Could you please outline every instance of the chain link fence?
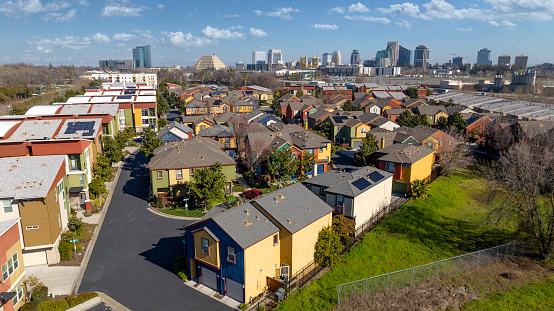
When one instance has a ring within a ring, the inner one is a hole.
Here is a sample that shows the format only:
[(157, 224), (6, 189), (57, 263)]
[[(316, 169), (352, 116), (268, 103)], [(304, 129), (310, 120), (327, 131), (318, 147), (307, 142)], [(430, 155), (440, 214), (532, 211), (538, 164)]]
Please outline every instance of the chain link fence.
[(477, 269), (486, 266), (502, 262), (513, 257), (520, 252), (516, 249), (519, 244), (513, 243), (506, 244), (483, 250), (442, 260), (427, 264), (393, 272), (369, 278), (358, 280), (336, 286), (338, 303), (344, 302), (352, 297), (369, 293), (383, 291), (387, 292), (392, 289), (399, 289), (421, 283), (428, 280), (442, 278)]

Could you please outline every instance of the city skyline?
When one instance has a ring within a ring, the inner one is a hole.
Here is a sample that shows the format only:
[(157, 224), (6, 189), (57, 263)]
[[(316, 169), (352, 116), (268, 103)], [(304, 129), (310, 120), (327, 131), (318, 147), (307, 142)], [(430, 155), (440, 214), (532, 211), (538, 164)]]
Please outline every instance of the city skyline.
[[(248, 62), (253, 51), (275, 49), (283, 50), (283, 62), (299, 60), (300, 56), (315, 56), (338, 51), (347, 56), (354, 50), (359, 50), (361, 62), (375, 57), (376, 52), (385, 49), (388, 41), (398, 41), (400, 45), (413, 51), (420, 44), (430, 48), (430, 63), (446, 63), (452, 58), (451, 53), (464, 57), (468, 63), (476, 63), (477, 51), (485, 47), (491, 50), (491, 60), (505, 54), (514, 56), (523, 54), (529, 56), (529, 65), (552, 62), (549, 52), (554, 45), (548, 30), (553, 27), (554, 1), (524, 2), (516, 0), (491, 0), (470, 4), (462, 4), (440, 0), (404, 2), (399, 1), (370, 3), (369, 1), (332, 3), (283, 1), (278, 8), (272, 3), (233, 2), (205, 3), (176, 3), (164, 1), (154, 2), (134, 0), (105, 1), (69, 0), (52, 1), (30, 0), (0, 1), (0, 26), (4, 29), (3, 44), (0, 48), (0, 63), (68, 64), (97, 66), (99, 59), (129, 59), (133, 47), (151, 45), (152, 66), (191, 66), (203, 55), (216, 54), (227, 66), (234, 66), (236, 61)], [(357, 40), (359, 32), (371, 29), (371, 40)]]

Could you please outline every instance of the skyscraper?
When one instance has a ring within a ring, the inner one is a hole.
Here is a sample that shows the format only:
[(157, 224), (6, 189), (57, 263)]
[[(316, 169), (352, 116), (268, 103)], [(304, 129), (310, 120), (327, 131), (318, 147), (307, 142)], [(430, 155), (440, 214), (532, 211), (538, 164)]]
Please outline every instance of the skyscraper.
[(497, 65), (502, 66), (511, 66), (511, 56), (509, 55), (500, 55), (502, 56), (498, 56), (498, 61)]
[(341, 55), (340, 51), (333, 51), (332, 56), (332, 60), (330, 61), (336, 65), (341, 65)]
[(324, 53), (322, 54), (321, 65), (323, 66), (327, 66), (333, 63), (332, 58), (332, 53)]
[(491, 50), (485, 48), (478, 51), (477, 60), (477, 65), (492, 65), (491, 56), (490, 58)]
[(417, 46), (414, 52), (414, 67), (427, 69), (429, 66), (429, 49), (427, 46), (423, 45), (418, 45), (420, 46)]
[(252, 54), (252, 64), (264, 64), (266, 63), (265, 52), (263, 51), (253, 51)]
[(453, 58), (452, 63), (459, 66), (463, 66), (465, 63), (465, 58), (460, 56), (458, 56)]
[(151, 50), (150, 45), (146, 45), (144, 46), (138, 46), (132, 50), (133, 54), (133, 59), (136, 68), (150, 68), (152, 67), (151, 58)]
[(277, 64), (283, 64), (282, 55), (282, 50), (270, 49), (268, 51), (268, 65)]
[(358, 65), (358, 64), (360, 61), (360, 55), (358, 51), (359, 50), (353, 50), (352, 54), (351, 52), (350, 65)]
[(528, 56), (522, 55), (515, 57), (514, 65), (519, 65), (522, 70), (527, 69), (528, 63)]
[(411, 63), (411, 57), (412, 51), (402, 46), (399, 46), (399, 54), (396, 66), (400, 67), (409, 66)]
[(390, 53), (389, 50), (381, 50), (376, 53), (376, 67), (389, 67), (392, 65), (390, 57)]
[(397, 64), (399, 57), (399, 42), (397, 41), (392, 41), (387, 43), (387, 47), (386, 49), (389, 53), (389, 55), (391, 66), (397, 66)]

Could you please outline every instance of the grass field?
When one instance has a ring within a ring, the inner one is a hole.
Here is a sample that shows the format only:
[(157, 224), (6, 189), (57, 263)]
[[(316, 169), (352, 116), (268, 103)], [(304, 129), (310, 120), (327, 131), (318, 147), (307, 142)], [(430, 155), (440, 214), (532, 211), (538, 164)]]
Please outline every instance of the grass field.
[(477, 300), (470, 302), (463, 307), (462, 310), (532, 310), (554, 310), (554, 279), (552, 278), (548, 281), (544, 282), (540, 282), (517, 288), (504, 292), (490, 294), (482, 300)]
[(496, 228), (487, 221), (487, 208), (478, 195), (480, 189), (484, 186), (482, 180), (467, 172), (463, 172), (447, 177), (441, 177), (429, 186), (429, 197), (424, 200), (410, 201), (393, 214), (388, 216), (374, 229), (360, 240), (358, 244), (343, 255), (339, 263), (325, 275), (308, 286), (294, 293), (279, 306), (279, 310), (315, 310), (330, 309), (336, 305), (336, 285), (411, 267), (469, 252), (505, 243), (513, 240), (515, 230), (511, 228)]

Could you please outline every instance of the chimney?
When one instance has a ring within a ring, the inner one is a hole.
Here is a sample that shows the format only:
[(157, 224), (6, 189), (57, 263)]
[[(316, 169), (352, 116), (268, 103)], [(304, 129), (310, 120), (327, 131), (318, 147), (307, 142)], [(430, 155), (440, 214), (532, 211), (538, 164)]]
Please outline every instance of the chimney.
[(248, 207), (246, 210), (246, 214), (249, 215), (250, 215), (249, 212)]
[(385, 141), (386, 141), (384, 136), (382, 136), (381, 141), (381, 149), (384, 149), (385, 147)]

